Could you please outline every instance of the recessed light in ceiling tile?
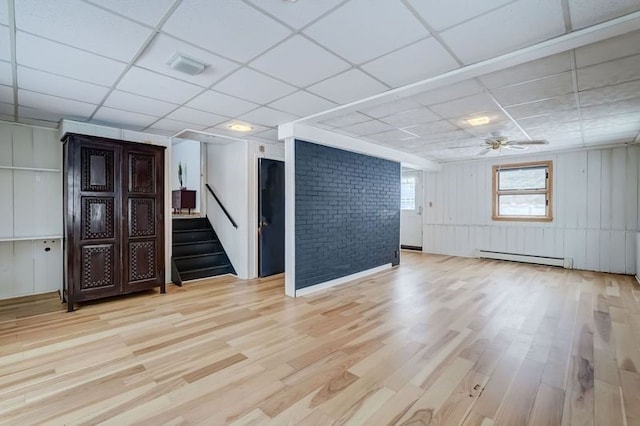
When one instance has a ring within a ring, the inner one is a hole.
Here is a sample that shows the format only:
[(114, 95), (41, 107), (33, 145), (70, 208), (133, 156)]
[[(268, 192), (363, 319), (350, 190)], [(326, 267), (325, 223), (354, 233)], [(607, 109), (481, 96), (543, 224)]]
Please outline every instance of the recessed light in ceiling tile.
[(227, 127), (231, 130), (238, 132), (247, 132), (252, 131), (253, 127), (247, 124), (241, 123), (232, 123), (227, 125)]
[(478, 126), (485, 125), (490, 123), (490, 117), (486, 116), (482, 116), (478, 117), (472, 118), (466, 120), (470, 125), (474, 126)]

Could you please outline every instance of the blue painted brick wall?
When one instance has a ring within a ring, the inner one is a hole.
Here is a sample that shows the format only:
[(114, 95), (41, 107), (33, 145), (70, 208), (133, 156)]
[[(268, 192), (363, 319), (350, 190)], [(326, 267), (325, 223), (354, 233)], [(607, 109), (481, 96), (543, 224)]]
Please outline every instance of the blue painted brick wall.
[(296, 285), (298, 289), (345, 276), (389, 263), (398, 264), (400, 221), (400, 164), (390, 161), (311, 143), (295, 140), (295, 209)]

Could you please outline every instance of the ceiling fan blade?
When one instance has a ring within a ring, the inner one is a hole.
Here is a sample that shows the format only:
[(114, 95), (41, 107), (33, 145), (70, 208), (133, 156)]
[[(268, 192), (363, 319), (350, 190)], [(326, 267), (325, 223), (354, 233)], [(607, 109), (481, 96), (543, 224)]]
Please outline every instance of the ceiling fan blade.
[(517, 151), (521, 151), (529, 149), (527, 148), (529, 147), (522, 144), (517, 144), (519, 145), (505, 145), (504, 148), (507, 149)]
[(549, 143), (547, 140), (523, 140), (521, 141), (511, 141), (507, 142), (507, 145), (545, 145)]
[(483, 156), (490, 152), (492, 149), (491, 147), (487, 147), (478, 153), (477, 156)]

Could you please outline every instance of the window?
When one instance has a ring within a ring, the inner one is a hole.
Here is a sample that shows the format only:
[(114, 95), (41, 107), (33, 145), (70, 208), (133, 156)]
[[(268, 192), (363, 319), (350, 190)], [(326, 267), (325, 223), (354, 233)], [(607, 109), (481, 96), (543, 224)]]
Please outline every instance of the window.
[(493, 166), (493, 220), (530, 221), (552, 221), (552, 161)]
[(416, 176), (412, 175), (410, 176), (403, 176), (401, 179), (401, 210), (416, 210)]

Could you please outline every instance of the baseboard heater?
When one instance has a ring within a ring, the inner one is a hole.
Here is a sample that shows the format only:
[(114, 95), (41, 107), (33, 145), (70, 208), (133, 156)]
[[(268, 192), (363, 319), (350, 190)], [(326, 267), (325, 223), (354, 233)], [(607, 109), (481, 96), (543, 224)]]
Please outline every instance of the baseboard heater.
[(499, 252), (483, 250), (478, 250), (478, 257), (481, 258), (512, 261), (536, 264), (562, 267), (566, 269), (573, 269), (573, 258), (563, 258), (539, 256), (527, 255), (512, 253)]

